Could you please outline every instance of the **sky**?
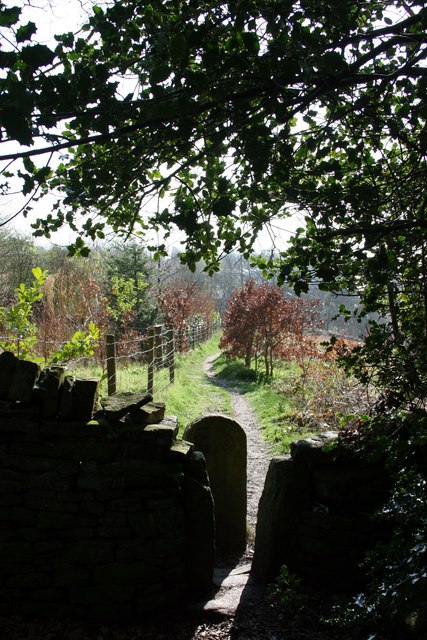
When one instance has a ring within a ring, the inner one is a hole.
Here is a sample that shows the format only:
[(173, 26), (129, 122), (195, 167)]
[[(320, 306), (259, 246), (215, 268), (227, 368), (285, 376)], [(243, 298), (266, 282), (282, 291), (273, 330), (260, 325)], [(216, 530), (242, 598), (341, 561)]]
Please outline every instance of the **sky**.
[[(70, 31), (77, 31), (84, 19), (85, 13), (84, 4), (91, 5), (91, 0), (31, 0), (29, 7), (26, 2), (23, 8), (22, 21), (31, 20), (36, 23), (38, 29), (36, 37), (37, 41), (51, 46), (55, 44), (54, 35)], [(290, 236), (294, 233), (297, 228), (303, 226), (303, 220), (296, 215), (284, 220), (273, 220), (270, 226), (261, 232), (254, 248), (256, 253), (274, 248), (278, 250), (284, 249)], [(45, 196), (40, 203), (34, 204), (34, 211), (26, 218), (20, 215), (6, 227), (15, 229), (23, 233), (30, 235), (32, 231), (31, 224), (37, 218), (48, 214), (55, 201), (54, 197)], [(75, 234), (67, 227), (52, 236), (51, 240), (45, 239), (37, 239), (37, 243), (46, 245), (57, 244), (65, 246), (75, 240)], [(22, 204), (22, 196), (17, 195), (0, 201), (0, 220), (7, 219), (11, 212), (17, 211)], [(185, 238), (184, 234), (178, 231), (173, 233), (168, 245), (169, 250), (180, 246), (180, 242)], [(162, 238), (154, 235), (147, 240), (154, 244), (162, 242)], [(15, 6), (20, 0), (4, 0), (5, 6)]]

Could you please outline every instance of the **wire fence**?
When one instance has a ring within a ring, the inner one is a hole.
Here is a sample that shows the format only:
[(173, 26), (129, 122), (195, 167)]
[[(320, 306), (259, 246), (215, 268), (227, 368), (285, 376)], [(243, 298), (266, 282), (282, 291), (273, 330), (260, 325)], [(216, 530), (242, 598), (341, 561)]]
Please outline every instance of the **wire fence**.
[[(63, 363), (55, 363), (65, 366), (69, 374), (77, 377), (98, 379), (100, 383), (100, 395), (103, 396), (125, 391), (137, 391), (146, 390), (150, 393), (157, 396), (175, 381), (175, 375), (177, 356), (183, 354), (210, 339), (220, 327), (218, 323), (202, 323), (195, 325), (187, 326), (181, 331), (159, 324), (143, 329), (131, 328), (117, 336), (106, 334), (96, 346), (92, 356), (83, 355)], [(35, 346), (34, 352), (39, 355), (38, 360), (43, 364), (50, 364), (46, 354), (56, 352), (62, 345), (59, 341), (43, 339)], [(13, 347), (13, 352), (18, 353), (19, 338), (0, 336), (0, 340), (3, 345), (7, 342)]]

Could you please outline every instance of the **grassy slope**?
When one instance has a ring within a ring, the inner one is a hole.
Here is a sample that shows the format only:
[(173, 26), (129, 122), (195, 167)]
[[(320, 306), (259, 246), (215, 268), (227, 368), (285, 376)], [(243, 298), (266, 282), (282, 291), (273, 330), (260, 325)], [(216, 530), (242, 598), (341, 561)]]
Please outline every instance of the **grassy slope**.
[[(301, 371), (296, 365), (284, 364), (276, 366), (274, 380), (266, 382), (256, 376), (254, 371), (243, 366), (240, 360), (228, 360), (222, 355), (214, 362), (214, 369), (217, 376), (232, 381), (233, 386), (239, 388), (251, 406), (262, 427), (265, 440), (271, 444), (272, 453), (284, 453), (288, 451), (291, 442), (306, 436), (318, 430), (319, 424), (309, 424), (306, 418), (307, 393), (301, 394)], [(155, 372), (154, 400), (165, 402), (167, 414), (178, 416), (181, 432), (193, 420), (204, 413), (213, 412), (221, 412), (231, 415), (231, 398), (227, 391), (212, 384), (203, 372), (203, 364), (208, 357), (219, 352), (219, 331), (207, 342), (176, 358), (175, 385), (169, 385), (168, 370), (164, 369)], [(147, 388), (147, 368), (136, 363), (117, 369), (118, 391), (140, 391)], [(75, 372), (85, 377), (101, 377), (101, 370), (87, 370)], [(106, 381), (102, 380), (100, 395), (107, 395)], [(316, 390), (314, 397), (316, 406), (320, 405)]]
[(288, 452), (291, 442), (313, 433), (314, 429), (305, 427), (303, 423), (299, 427), (294, 418), (298, 408), (292, 393), (283, 393), (283, 388), (290, 380), (297, 381), (301, 374), (296, 366), (286, 364), (276, 368), (275, 376), (272, 381), (264, 382), (258, 378), (253, 370), (247, 368), (238, 360), (228, 360), (222, 355), (214, 363), (215, 374), (221, 378), (233, 381), (233, 386), (237, 387), (244, 395), (254, 412), (261, 426), (265, 440), (270, 443), (272, 453), (280, 454)]
[(156, 385), (159, 389), (158, 393), (154, 392), (154, 399), (158, 401), (165, 401), (167, 409), (167, 414), (178, 416), (181, 431), (193, 420), (204, 413), (217, 412), (231, 414), (231, 402), (230, 395), (224, 390), (212, 384), (203, 372), (203, 364), (208, 357), (219, 352), (219, 334), (215, 334), (211, 339), (177, 360), (174, 385), (164, 386), (163, 391), (161, 377)]

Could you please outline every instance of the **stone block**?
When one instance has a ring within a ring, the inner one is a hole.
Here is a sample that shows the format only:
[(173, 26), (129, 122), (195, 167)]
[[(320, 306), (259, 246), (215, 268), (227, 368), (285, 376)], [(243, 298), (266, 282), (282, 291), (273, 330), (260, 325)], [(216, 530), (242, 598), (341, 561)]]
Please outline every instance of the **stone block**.
[(369, 465), (361, 463), (342, 463), (326, 464), (313, 468), (312, 475), (314, 498), (336, 512), (355, 512), (362, 504), (365, 510), (369, 510), (369, 504), (374, 508), (382, 504), (386, 497), (389, 484), (389, 480), (383, 469), (377, 465)]
[(83, 422), (89, 422), (92, 418), (95, 408), (98, 393), (99, 379), (84, 379), (76, 378), (74, 382), (73, 391), (73, 419)]
[(292, 567), (293, 563), (293, 557), (298, 546), (298, 530), (299, 514), (312, 506), (310, 479), (307, 465), (298, 464), (288, 456), (282, 456), (271, 459), (259, 505), (256, 532), (255, 546), (252, 569), (256, 577), (263, 582), (269, 582), (279, 574), (281, 565), (285, 564)]
[(65, 542), (72, 542), (78, 540), (85, 540), (92, 539), (95, 534), (95, 528), (77, 527), (64, 530), (58, 531), (57, 538)]
[(111, 603), (103, 605), (92, 605), (89, 607), (77, 607), (75, 616), (89, 623), (104, 623), (112, 624), (116, 623), (120, 624), (123, 623), (127, 624), (134, 616), (133, 602), (129, 602), (128, 604), (115, 604)]
[(17, 417), (12, 417), (8, 418), (1, 419), (1, 426), (0, 433), (6, 433), (8, 440), (13, 440), (14, 443), (19, 441), (18, 434), (33, 436), (32, 438), (27, 438), (22, 440), (37, 440), (39, 435), (39, 426), (37, 422), (26, 420), (25, 418)]
[(162, 450), (169, 451), (173, 444), (176, 436), (176, 430), (174, 425), (166, 424), (158, 424), (154, 425), (147, 425), (143, 429), (139, 425), (136, 429), (135, 426), (125, 425), (123, 431), (128, 437), (128, 441), (126, 446), (129, 453), (129, 457), (137, 458), (143, 460), (148, 460), (154, 456), (158, 457), (158, 449)]
[(96, 439), (101, 442), (111, 435), (111, 428), (94, 420), (87, 423), (70, 421), (68, 422), (56, 420), (40, 424), (40, 433), (43, 437), (48, 438), (57, 439), (65, 442), (69, 439), (79, 439), (86, 438)]
[(124, 498), (112, 500), (109, 506), (113, 511), (132, 512), (137, 512), (141, 511), (144, 507), (144, 502), (139, 495), (138, 497)]
[(22, 592), (21, 594), (21, 601), (16, 608), (15, 613), (20, 615), (48, 619), (66, 620), (74, 618), (75, 612), (75, 608), (71, 605), (53, 601), (47, 602), (26, 601), (22, 601)]
[(109, 510), (105, 510), (103, 514), (98, 518), (98, 522), (103, 525), (125, 526), (127, 523), (127, 518), (125, 513), (121, 512), (113, 511)]
[(199, 598), (210, 597), (212, 589), (215, 554), (215, 537), (214, 504), (207, 476), (204, 458), (202, 452), (193, 452), (186, 463), (182, 489), (187, 532), (186, 561), (187, 574), (186, 579), (188, 592), (193, 596)]
[(76, 563), (84, 566), (103, 563), (112, 562), (114, 559), (114, 542), (109, 540), (81, 540), (76, 542), (64, 551), (61, 555), (63, 563), (71, 564)]
[(19, 536), (19, 540), (24, 542), (37, 543), (42, 541), (46, 541), (48, 538), (47, 534), (36, 529), (34, 525), (32, 526), (18, 528), (20, 529), (15, 532), (15, 540)]
[(176, 440), (170, 448), (169, 455), (170, 459), (176, 459), (180, 460), (182, 464), (185, 464), (187, 459), (192, 452), (194, 448), (194, 444), (181, 440)]
[(36, 554), (51, 554), (63, 548), (65, 546), (60, 541), (56, 540), (49, 539), (44, 541), (34, 543), (34, 550)]
[(42, 414), (44, 419), (48, 420), (56, 418), (59, 411), (60, 391), (65, 378), (65, 371), (64, 367), (54, 365), (46, 368), (43, 371), (38, 384), (39, 389), (42, 400)]
[(11, 376), (8, 395), (10, 400), (15, 401), (19, 401), (23, 403), (30, 403), (32, 396), (34, 387), (40, 376), (41, 368), (35, 363), (23, 360), (16, 359), (16, 363)]
[(31, 527), (35, 525), (37, 515), (35, 511), (33, 510), (18, 506), (16, 506), (8, 509), (3, 515), (13, 526), (15, 528), (16, 526)]
[(162, 587), (150, 594), (150, 593), (145, 594), (137, 598), (136, 607), (135, 611), (136, 615), (143, 616), (155, 612), (169, 610), (174, 607), (176, 608), (180, 607), (186, 594), (185, 589), (180, 587), (171, 588), (167, 589), (167, 584)]
[(93, 572), (94, 582), (102, 584), (109, 584), (140, 587), (142, 585), (149, 585), (159, 577), (159, 570), (143, 562), (135, 562), (133, 563), (114, 563), (98, 566)]
[(134, 532), (132, 528), (124, 526), (104, 525), (102, 526), (98, 526), (96, 530), (96, 534), (102, 538), (119, 539), (129, 539), (134, 536)]
[(42, 602), (51, 602), (53, 603), (62, 602), (65, 600), (66, 594), (64, 590), (55, 588), (45, 588), (43, 589), (34, 589), (27, 591), (26, 596), (30, 600)]
[(12, 542), (6, 542), (0, 543), (0, 563), (5, 562), (11, 564), (22, 564), (30, 562), (31, 563), (33, 559), (33, 545), (27, 542), (14, 541)]
[(30, 588), (28, 589), (48, 587), (51, 585), (51, 581), (50, 577), (46, 573), (36, 572), (31, 573), (19, 574), (9, 577), (6, 582), (6, 586), (12, 588)]
[(34, 565), (29, 563), (25, 564), (18, 564), (11, 561), (10, 563), (7, 559), (0, 562), (0, 578), (6, 578), (20, 574), (25, 574), (29, 573), (34, 572)]
[(3, 351), (0, 355), (0, 400), (9, 400), (9, 389), (10, 385), (16, 365), (17, 359), (11, 351)]
[(34, 495), (25, 497), (25, 506), (29, 509), (36, 509), (39, 511), (49, 511), (63, 513), (76, 513), (79, 509), (78, 505), (71, 502), (63, 502), (50, 498), (46, 498), (42, 496), (37, 496)]
[(111, 584), (106, 585), (99, 585), (86, 587), (74, 588), (70, 589), (70, 603), (92, 607), (98, 605), (110, 605), (126, 603), (131, 601), (135, 593), (135, 589), (133, 587)]
[(151, 394), (132, 392), (124, 392), (120, 393), (116, 393), (113, 395), (105, 398), (101, 398), (100, 402), (106, 419), (112, 422), (117, 422), (127, 414), (131, 412), (136, 412), (143, 406), (153, 400)]
[(165, 415), (165, 404), (156, 402), (150, 402), (136, 409), (131, 409), (129, 413), (129, 417), (131, 421), (137, 424), (144, 425), (156, 424), (160, 423), (163, 419)]
[(54, 573), (54, 585), (58, 587), (68, 587), (73, 586), (77, 587), (79, 586), (88, 585), (91, 575), (91, 574), (87, 568), (73, 564), (66, 565), (56, 565)]
[(38, 513), (37, 525), (40, 530), (68, 530), (72, 528), (87, 528), (95, 526), (97, 521), (95, 516), (84, 514), (72, 514), (46, 511)]
[(202, 452), (205, 458), (215, 507), (215, 538), (216, 546), (224, 553), (235, 553), (242, 552), (246, 547), (246, 511), (247, 505), (246, 482), (246, 469), (247, 461), (246, 438), (245, 432), (237, 422), (226, 416), (219, 414), (210, 414), (197, 419), (187, 427), (183, 436), (184, 440), (193, 443), (195, 450)]
[(10, 455), (0, 456), (0, 466), (2, 467), (24, 472), (35, 471), (50, 471), (52, 468), (52, 462), (50, 459), (43, 457), (37, 457), (14, 455)]
[(24, 499), (22, 495), (18, 494), (6, 494), (2, 493), (4, 494), (0, 494), (0, 507), (5, 507), (14, 506), (22, 503)]
[(296, 462), (302, 462), (311, 466), (330, 463), (332, 459), (331, 453), (324, 449), (326, 445), (332, 444), (336, 440), (338, 433), (331, 431), (317, 434), (306, 439), (291, 443), (291, 457)]
[[(7, 418), (12, 416), (14, 412), (15, 405), (12, 402), (3, 400), (0, 399), (0, 418)], [(6, 393), (8, 393), (8, 389), (6, 389)]]
[(63, 383), (60, 397), (59, 412), (59, 416), (61, 420), (73, 420), (74, 416), (74, 400), (73, 393), (74, 389), (75, 377), (70, 375), (65, 375)]
[(27, 485), (33, 489), (44, 489), (48, 490), (52, 489), (56, 491), (63, 492), (73, 489), (75, 484), (75, 479), (70, 476), (65, 476), (53, 471), (52, 472), (40, 473), (29, 473), (27, 476)]
[(9, 479), (8, 478), (4, 479), (0, 478), (0, 494), (19, 494), (22, 490), (25, 482), (25, 478)]

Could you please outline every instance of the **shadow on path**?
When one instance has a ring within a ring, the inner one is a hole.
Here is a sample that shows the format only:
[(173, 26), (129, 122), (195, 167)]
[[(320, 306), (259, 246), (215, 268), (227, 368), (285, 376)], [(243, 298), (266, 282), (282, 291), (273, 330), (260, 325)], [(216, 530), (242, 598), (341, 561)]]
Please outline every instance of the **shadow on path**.
[(258, 505), (264, 484), (269, 462), (267, 446), (262, 437), (260, 426), (250, 406), (239, 390), (234, 387), (232, 382), (222, 380), (215, 376), (213, 370), (213, 363), (217, 358), (219, 353), (206, 359), (204, 370), (211, 383), (227, 390), (231, 396), (233, 412), (232, 416), (242, 427), (246, 434), (247, 440), (247, 508), (248, 538), (246, 551), (241, 557), (225, 559), (217, 557), (217, 565), (214, 572), (214, 597), (206, 603), (200, 603), (195, 607), (207, 614), (228, 617), (245, 616), (244, 612), (249, 608), (253, 608), (263, 602), (266, 590), (265, 585), (256, 583), (251, 574), (251, 567), (253, 552)]

